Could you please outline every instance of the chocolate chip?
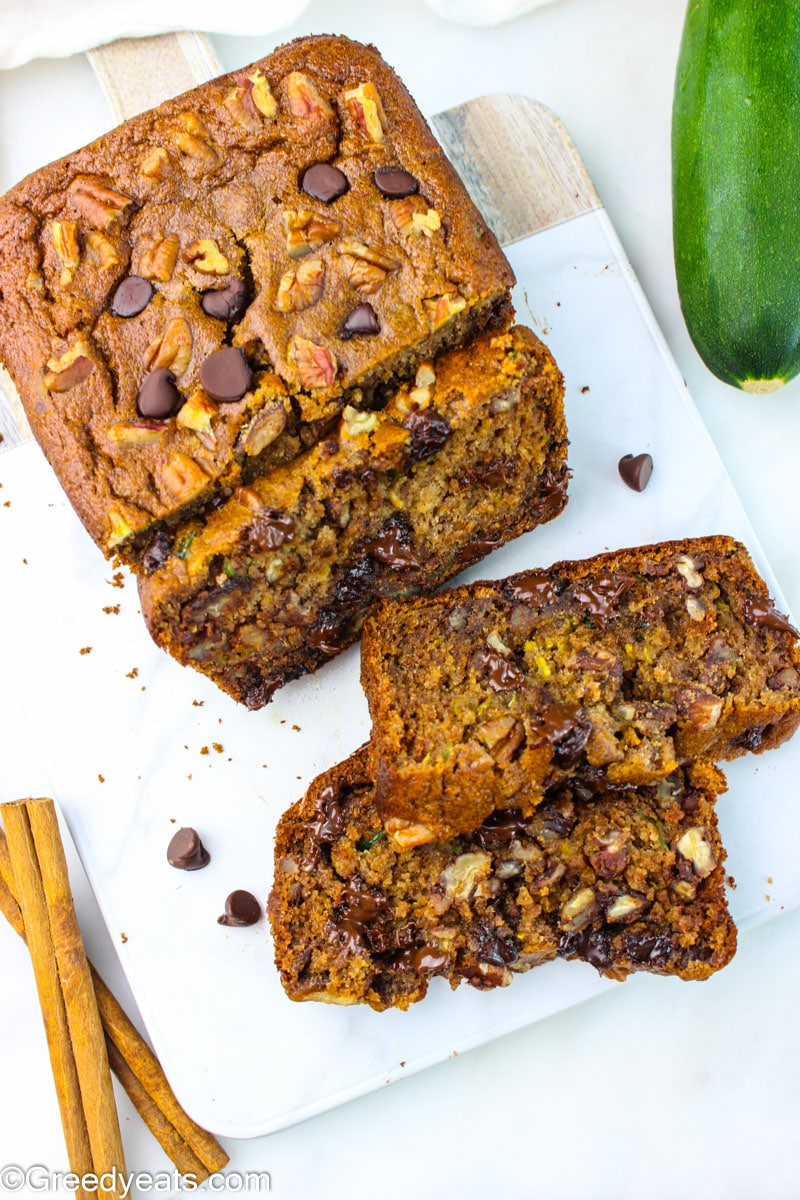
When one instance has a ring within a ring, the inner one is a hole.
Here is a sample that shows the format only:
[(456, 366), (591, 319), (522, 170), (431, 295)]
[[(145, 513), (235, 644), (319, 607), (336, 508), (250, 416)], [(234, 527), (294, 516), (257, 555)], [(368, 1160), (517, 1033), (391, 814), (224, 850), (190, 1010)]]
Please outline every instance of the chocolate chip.
[(504, 656), (493, 650), (489, 650), (482, 653), (479, 658), (480, 664), (487, 672), (489, 686), (496, 692), (514, 689), (523, 686), (525, 679), (523, 671), (512, 662), (508, 661)]
[(200, 366), (200, 380), (203, 388), (212, 399), (220, 403), (228, 403), (240, 400), (250, 387), (252, 382), (252, 373), (241, 350), (233, 347), (224, 347), (209, 355)]
[(137, 315), (148, 305), (154, 294), (155, 289), (149, 281), (137, 275), (131, 275), (121, 281), (114, 292), (111, 302), (111, 310), (114, 315), (123, 318), (127, 318)]
[(384, 167), (375, 169), (373, 178), (378, 190), (385, 196), (389, 198), (402, 198), (417, 192), (419, 188), (418, 181), (407, 171), (398, 167)]
[(413, 550), (414, 531), (407, 517), (400, 516), (391, 520), (376, 537), (365, 543), (364, 550), (380, 562), (395, 569), (420, 568), (420, 563)]
[(566, 768), (575, 765), (587, 743), (592, 731), (592, 724), (580, 706), (569, 702), (553, 704), (540, 715), (541, 731), (553, 747), (553, 757), (558, 766)]
[(763, 600), (747, 599), (744, 605), (745, 618), (751, 624), (776, 631), (789, 633), (796, 637), (800, 636), (796, 628), (774, 607), (769, 598)]
[(645, 489), (650, 479), (653, 469), (653, 460), (651, 454), (643, 453), (636, 456), (627, 453), (619, 460), (618, 467), (620, 475), (624, 483), (634, 491), (641, 492)]
[(328, 163), (317, 163), (306, 169), (301, 178), (301, 188), (307, 194), (324, 203), (330, 203), (348, 190), (349, 184), (347, 178), (341, 170)]
[(254, 925), (261, 919), (262, 913), (260, 902), (250, 892), (243, 890), (234, 890), (227, 898), (225, 902), (225, 913), (218, 918), (218, 924), (227, 926), (242, 927)]
[(247, 532), (247, 542), (249, 550), (262, 552), (276, 550), (287, 541), (291, 540), (294, 534), (295, 526), (293, 518), (286, 513), (274, 508), (267, 507), (255, 514)]
[(170, 842), (167, 851), (167, 861), (175, 868), (185, 870), (196, 870), (205, 867), (210, 861), (210, 855), (204, 846), (196, 830), (190, 827), (183, 827), (175, 833)]
[(143, 555), (142, 564), (145, 575), (149, 575), (163, 565), (171, 555), (173, 543), (172, 539), (163, 529), (156, 532)]
[(233, 279), (224, 289), (207, 291), (203, 293), (201, 300), (201, 307), (206, 314), (230, 324), (234, 324), (240, 321), (248, 306), (248, 292), (245, 283), (238, 279)]
[(429, 457), (440, 449), (448, 439), (451, 433), (451, 428), (447, 420), (434, 411), (424, 410), (419, 412), (413, 412), (403, 423), (410, 433), (408, 448), (409, 459), (414, 463)]
[(380, 324), (373, 308), (369, 303), (361, 303), (349, 313), (341, 327), (339, 336), (345, 340), (355, 336), (374, 336), (380, 332)]
[(162, 420), (174, 415), (183, 405), (183, 397), (175, 385), (175, 375), (166, 368), (156, 368), (145, 377), (139, 389), (136, 402), (137, 411), (141, 417)]

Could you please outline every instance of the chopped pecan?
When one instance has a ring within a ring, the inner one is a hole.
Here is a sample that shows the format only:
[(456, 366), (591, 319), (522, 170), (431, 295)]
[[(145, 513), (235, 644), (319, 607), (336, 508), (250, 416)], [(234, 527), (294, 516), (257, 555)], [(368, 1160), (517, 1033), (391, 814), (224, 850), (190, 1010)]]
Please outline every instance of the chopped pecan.
[(81, 258), (79, 245), (77, 223), (72, 221), (64, 220), (53, 220), (51, 224), (51, 232), (54, 248), (61, 267), (60, 282), (61, 287), (66, 287), (71, 283)]
[(295, 363), (301, 384), (306, 387), (317, 388), (329, 386), (335, 378), (338, 364), (330, 350), (300, 335), (296, 335), (290, 340), (288, 353), (289, 359)]
[(385, 823), (387, 833), (395, 849), (402, 851), (433, 841), (434, 836), (430, 829), (424, 825), (397, 818), (388, 818)]
[(206, 435), (212, 435), (212, 427), (211, 423), (213, 416), (217, 414), (219, 410), (217, 405), (201, 388), (197, 388), (187, 399), (177, 414), (176, 420), (178, 425)]
[(119, 264), (120, 260), (116, 249), (112, 242), (103, 234), (95, 230), (91, 230), (87, 232), (85, 240), (88, 259), (102, 270), (109, 270)]
[(338, 236), (340, 227), (338, 223), (306, 210), (295, 211), (287, 210), (283, 212), (283, 221), (286, 234), (287, 253), (293, 258), (302, 257)]
[(193, 266), (195, 270), (205, 274), (225, 275), (230, 269), (229, 260), (220, 250), (216, 240), (208, 238), (196, 241), (190, 244), (183, 253), (184, 260)]
[(682, 836), (676, 845), (676, 849), (680, 855), (691, 863), (696, 875), (703, 879), (709, 876), (716, 866), (716, 859), (707, 838), (707, 831), (700, 827), (691, 827)]
[(475, 729), (475, 735), (489, 751), (492, 757), (500, 765), (505, 765), (512, 761), (514, 755), (524, 741), (524, 726), (519, 719), (510, 715), (503, 715), (483, 723)]
[(183, 129), (176, 131), (174, 135), (175, 142), (182, 154), (189, 158), (193, 159), (205, 167), (212, 168), (219, 163), (219, 155), (212, 143), (210, 133), (207, 127), (200, 117), (196, 114), (189, 112), (181, 115)]
[(283, 403), (277, 402), (255, 414), (239, 437), (237, 444), (237, 451), (243, 452), (249, 456), (256, 456), (275, 441), (287, 426), (287, 412)]
[(287, 99), (289, 110), (293, 116), (305, 118), (326, 117), (331, 119), (334, 115), (334, 111), (330, 104), (307, 74), (295, 71), (290, 73), (286, 78)]
[(368, 81), (344, 92), (343, 97), (351, 116), (362, 133), (375, 143), (383, 143), (386, 126), (386, 118), (377, 89), (372, 82)]
[(277, 310), (284, 313), (299, 312), (316, 304), (323, 294), (325, 279), (325, 264), (318, 258), (304, 258), (297, 267), (290, 269), (283, 274), (279, 284), (274, 304)]
[(176, 500), (180, 502), (186, 501), (203, 490), (208, 485), (208, 476), (200, 464), (188, 455), (180, 451), (174, 451), (169, 460), (164, 466), (161, 473), (163, 482)]
[(140, 172), (149, 178), (164, 178), (167, 169), (169, 165), (169, 154), (163, 147), (157, 146), (151, 149), (140, 163), (139, 168)]
[(677, 688), (675, 694), (675, 703), (680, 714), (685, 717), (694, 728), (701, 731), (713, 729), (717, 724), (723, 708), (723, 700), (713, 694), (693, 685), (684, 685)]
[(429, 208), (421, 196), (415, 194), (390, 202), (390, 209), (393, 220), (398, 231), (405, 236), (421, 234), (429, 238), (441, 228), (441, 222), (438, 212), (434, 209)]
[(379, 290), (388, 273), (397, 269), (398, 265), (396, 260), (381, 252), (370, 247), (357, 238), (349, 237), (341, 241), (337, 246), (337, 251), (341, 258), (341, 264), (348, 282), (362, 294), (371, 295)]
[(575, 932), (586, 926), (593, 918), (596, 911), (596, 895), (592, 888), (584, 887), (575, 892), (563, 905), (560, 912), (560, 927), (566, 932)]
[(172, 318), (161, 338), (151, 343), (145, 352), (145, 366), (148, 371), (164, 368), (169, 369), (176, 376), (183, 374), (188, 366), (191, 358), (193, 340), (190, 326), (184, 317)]
[(123, 421), (116, 424), (109, 429), (109, 437), (113, 442), (123, 445), (142, 445), (154, 443), (160, 440), (165, 431), (166, 427), (163, 421), (152, 421), (143, 419), (136, 421)]
[(239, 83), (228, 93), (223, 102), (233, 118), (243, 127), (251, 132), (258, 132), (262, 126), (261, 117), (272, 118), (277, 114), (278, 106), (267, 79), (260, 71), (256, 70)]
[(67, 189), (71, 201), (84, 218), (97, 229), (105, 231), (125, 214), (134, 204), (133, 198), (107, 187), (94, 177), (80, 175), (75, 177)]
[(51, 392), (63, 393), (87, 379), (94, 369), (94, 363), (91, 357), (91, 351), (87, 341), (80, 336), (75, 343), (59, 357), (48, 360), (47, 364), (48, 370), (44, 376), (44, 387)]
[(428, 315), (430, 325), (432, 330), (438, 328), (454, 315), (464, 310), (467, 305), (466, 299), (458, 293), (446, 293), (437, 297), (429, 298), (423, 301), (425, 309)]
[(170, 233), (164, 236), (156, 236), (142, 242), (139, 248), (138, 272), (143, 278), (166, 282), (171, 278), (177, 259), (180, 245), (178, 235), (174, 233)]

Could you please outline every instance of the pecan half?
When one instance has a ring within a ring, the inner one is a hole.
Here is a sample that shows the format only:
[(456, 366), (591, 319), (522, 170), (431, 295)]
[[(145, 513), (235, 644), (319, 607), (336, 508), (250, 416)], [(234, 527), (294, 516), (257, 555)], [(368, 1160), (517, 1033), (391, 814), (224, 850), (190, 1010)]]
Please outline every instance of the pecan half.
[(428, 315), (431, 330), (438, 328), (454, 315), (464, 310), (467, 305), (466, 299), (457, 293), (446, 293), (440, 296), (426, 299), (422, 302)]
[(156, 236), (142, 242), (139, 249), (138, 274), (147, 279), (153, 279), (160, 282), (167, 282), (171, 278), (177, 259), (180, 245), (178, 235), (174, 233), (170, 233), (164, 236)]
[(372, 82), (368, 81), (343, 93), (343, 98), (351, 116), (362, 133), (375, 143), (383, 143), (386, 126), (386, 118), (377, 89)]
[(390, 207), (391, 214), (396, 227), (400, 233), (406, 236), (413, 235), (423, 235), (429, 238), (441, 228), (441, 220), (437, 211), (428, 207), (422, 196), (414, 194), (391, 202)]
[(70, 184), (67, 192), (73, 204), (85, 219), (98, 230), (105, 231), (124, 215), (129, 215), (128, 211), (134, 204), (133, 198), (109, 188), (91, 176), (78, 175)]
[(164, 483), (173, 496), (178, 501), (186, 501), (203, 490), (208, 485), (208, 475), (197, 461), (180, 451), (175, 451), (162, 469), (161, 475)]
[(91, 230), (87, 232), (85, 240), (87, 255), (87, 259), (102, 270), (108, 270), (119, 264), (120, 260), (116, 249), (112, 242), (103, 234), (95, 230)]
[(87, 379), (94, 369), (94, 363), (91, 357), (91, 352), (88, 342), (82, 336), (58, 358), (51, 358), (47, 363), (48, 370), (44, 376), (44, 386), (49, 392), (63, 393)]
[(290, 340), (288, 357), (296, 366), (300, 381), (305, 387), (316, 388), (329, 386), (334, 380), (338, 364), (330, 350), (300, 335), (296, 335)]
[(293, 116), (304, 118), (326, 117), (330, 118), (334, 116), (334, 110), (309, 76), (302, 72), (291, 72), (286, 78), (287, 99), (289, 110)]

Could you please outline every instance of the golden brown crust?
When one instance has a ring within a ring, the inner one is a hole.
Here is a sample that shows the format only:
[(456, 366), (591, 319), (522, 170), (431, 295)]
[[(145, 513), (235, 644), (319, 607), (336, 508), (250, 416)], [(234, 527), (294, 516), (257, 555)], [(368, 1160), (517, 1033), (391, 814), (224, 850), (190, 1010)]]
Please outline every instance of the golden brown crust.
[[(138, 560), (146, 530), (207, 503), (212, 495), (291, 457), (321, 434), (346, 401), (369, 405), (375, 387), (412, 375), (417, 361), (508, 318), (511, 269), (399, 79), (372, 47), (328, 36), (297, 39), (254, 65), (219, 78), (136, 118), (22, 181), (0, 201), (0, 357), (13, 376), (33, 429), (83, 522), (102, 550)], [(255, 382), (240, 400), (216, 402), (200, 389), (201, 362), (230, 340), (245, 351)], [(176, 416), (149, 421), (136, 410), (137, 390), (153, 365), (172, 370), (185, 405)], [(349, 189), (328, 204), (305, 193), (299, 184), (308, 165), (336, 160)], [(141, 313), (123, 318), (110, 309), (115, 289), (130, 273), (148, 278), (155, 292)], [(240, 280), (248, 307), (231, 326), (201, 308), (203, 292), (224, 290)], [(408, 197), (388, 198), (375, 185), (374, 170), (399, 165), (414, 176), (419, 190)], [(380, 330), (374, 335), (342, 337), (346, 316), (361, 303), (371, 304)]]
[(662, 778), (693, 757), (726, 758), (776, 745), (792, 734), (800, 721), (800, 652), (793, 629), (775, 610), (745, 548), (728, 537), (707, 537), (634, 548), (450, 590), (437, 596), (381, 604), (366, 621), (362, 649), (362, 677), (373, 721), (373, 767), (386, 817), (424, 827), (415, 834), (442, 837), (478, 826), (495, 806), (515, 805), (529, 811), (541, 800), (543, 789), (566, 774), (636, 786)]
[(265, 704), (279, 684), (319, 665), (357, 638), (365, 611), (380, 596), (430, 590), (501, 543), (557, 515), (566, 502), (566, 436), (561, 375), (547, 348), (527, 329), (516, 328), (505, 335), (482, 335), (468, 348), (446, 352), (420, 370), (416, 386), (399, 388), (381, 412), (366, 415), (347, 408), (335, 433), (294, 461), (256, 480), (207, 518), (179, 528), (153, 572), (138, 577), (142, 610), (154, 639), (178, 659), (208, 674), (220, 687), (253, 708)]
[(617, 980), (641, 970), (699, 981), (727, 964), (736, 949), (736, 931), (726, 907), (723, 848), (719, 839), (713, 802), (726, 783), (718, 769), (700, 761), (651, 787), (610, 789), (591, 797), (577, 795), (567, 783), (549, 793), (544, 804), (526, 820), (517, 809), (498, 815), (474, 834), (398, 853), (382, 830), (366, 746), (318, 778), (278, 824), (275, 848), (275, 880), (268, 907), (281, 980), (290, 999), (403, 1008), (425, 996), (431, 977), (443, 976), (454, 988), (464, 980), (481, 989), (507, 985), (516, 974), (556, 957), (579, 958)]

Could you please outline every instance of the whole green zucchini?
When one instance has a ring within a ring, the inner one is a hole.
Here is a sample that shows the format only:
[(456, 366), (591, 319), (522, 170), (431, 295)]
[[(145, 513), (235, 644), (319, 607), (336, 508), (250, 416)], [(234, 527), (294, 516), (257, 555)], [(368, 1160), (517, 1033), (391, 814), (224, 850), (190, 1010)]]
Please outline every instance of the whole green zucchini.
[(800, 371), (800, 0), (689, 0), (680, 48), (673, 107), (672, 134), (673, 233), (678, 290), (685, 321), (696, 348), (710, 370), (722, 380), (754, 393), (772, 392)]

